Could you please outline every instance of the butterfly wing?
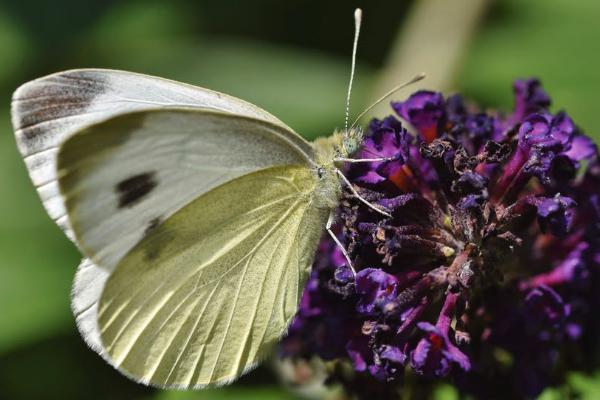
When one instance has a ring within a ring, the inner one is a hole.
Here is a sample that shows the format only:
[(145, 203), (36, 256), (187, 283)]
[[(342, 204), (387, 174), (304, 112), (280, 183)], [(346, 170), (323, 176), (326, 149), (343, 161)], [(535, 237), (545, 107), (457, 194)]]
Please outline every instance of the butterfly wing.
[[(290, 128), (269, 113), (249, 103), (221, 93), (156, 77), (115, 70), (83, 69), (57, 73), (24, 84), (14, 93), (12, 103), (12, 121), (18, 146), (25, 161), (31, 178), (47, 211), (68, 236), (72, 238), (70, 224), (58, 186), (56, 165), (58, 151), (61, 144), (84, 127), (124, 114), (136, 111), (186, 107), (207, 110), (217, 110), (269, 122), (291, 132)], [(309, 145), (296, 135), (296, 144), (308, 149)]]
[(121, 260), (105, 285), (99, 305), (99, 323), (104, 350), (114, 365), (127, 375), (145, 383), (163, 387), (191, 388), (227, 383), (255, 365), (284, 332), (295, 312), (328, 212), (310, 205), (316, 182), (315, 173), (305, 166), (290, 166), (265, 169), (245, 175), (222, 185), (191, 202), (155, 229)]
[(100, 332), (98, 328), (98, 302), (107, 279), (110, 275), (110, 271), (95, 264), (88, 258), (84, 258), (80, 263), (77, 269), (73, 283), (71, 295), (71, 307), (79, 331), (88, 346), (102, 356), (105, 357), (100, 338)]

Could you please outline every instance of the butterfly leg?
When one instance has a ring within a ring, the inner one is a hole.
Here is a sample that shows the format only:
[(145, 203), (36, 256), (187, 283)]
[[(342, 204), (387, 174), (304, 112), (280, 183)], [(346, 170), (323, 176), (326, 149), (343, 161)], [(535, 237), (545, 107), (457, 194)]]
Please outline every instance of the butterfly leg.
[(393, 217), (388, 212), (381, 209), (381, 206), (377, 206), (371, 203), (365, 199), (356, 191), (351, 183), (343, 174), (340, 170), (336, 168), (336, 173), (340, 176), (343, 181), (348, 187), (355, 197), (362, 202), (372, 209), (389, 218)]
[(331, 229), (332, 224), (335, 220), (335, 212), (333, 209), (330, 213), (326, 226), (326, 230), (340, 249), (346, 259), (348, 263), (349, 268), (350, 268), (354, 275), (356, 275), (352, 262), (345, 248)]

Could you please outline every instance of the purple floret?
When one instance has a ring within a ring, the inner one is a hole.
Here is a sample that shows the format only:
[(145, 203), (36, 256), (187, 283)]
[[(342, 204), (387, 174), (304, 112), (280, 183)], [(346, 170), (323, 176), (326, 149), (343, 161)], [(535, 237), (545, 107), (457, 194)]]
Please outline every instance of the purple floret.
[(356, 274), (356, 293), (359, 299), (356, 306), (357, 312), (366, 315), (371, 315), (379, 313), (384, 309), (389, 302), (396, 298), (397, 294), (397, 280), (394, 276), (389, 274), (378, 268), (368, 268), (360, 271)]
[(399, 116), (416, 128), (420, 136), (420, 139), (429, 142), (436, 138), (445, 121), (445, 101), (441, 93), (426, 91), (420, 91), (410, 96), (405, 102), (392, 102), (392, 107)]
[(458, 300), (458, 296), (454, 294), (449, 294), (446, 299), (436, 325), (426, 322), (418, 322), (417, 327), (426, 334), (419, 342), (412, 353), (411, 360), (411, 364), (415, 371), (428, 376), (445, 377), (451, 372), (451, 369), (454, 364), (465, 371), (469, 371), (471, 367), (469, 358), (456, 346), (450, 338), (452, 319), (454, 315), (454, 309)]

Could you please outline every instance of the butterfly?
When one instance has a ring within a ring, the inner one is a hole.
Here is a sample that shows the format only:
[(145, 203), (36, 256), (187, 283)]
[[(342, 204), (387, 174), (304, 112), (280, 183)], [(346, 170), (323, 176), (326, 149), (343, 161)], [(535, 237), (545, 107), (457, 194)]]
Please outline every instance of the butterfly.
[[(375, 212), (390, 216), (386, 211), (362, 199), (340, 170), (340, 162), (361, 162), (350, 158), (362, 141), (361, 129), (350, 128), (311, 144), (271, 114), (248, 102), (217, 92), (156, 77), (116, 70), (84, 69), (56, 73), (24, 84), (12, 96), (12, 121), (19, 149), (46, 211), (85, 255), (76, 272), (72, 292), (72, 309), (81, 334), (89, 346), (125, 375), (145, 384), (170, 388), (198, 388), (225, 384), (256, 366), (285, 332), (296, 311), (322, 232), (327, 231), (344, 248), (330, 229), (344, 185)], [(358, 13), (353, 60), (355, 55), (360, 17)]]

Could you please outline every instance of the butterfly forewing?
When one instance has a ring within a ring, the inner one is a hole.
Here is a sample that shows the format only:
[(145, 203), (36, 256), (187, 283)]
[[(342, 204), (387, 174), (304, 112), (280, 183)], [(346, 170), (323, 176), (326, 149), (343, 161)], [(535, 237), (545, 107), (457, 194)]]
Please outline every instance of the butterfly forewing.
[[(11, 107), (12, 121), (18, 146), (25, 161), (31, 178), (48, 213), (72, 239), (72, 233), (58, 185), (56, 165), (58, 151), (62, 143), (85, 127), (117, 116), (136, 111), (187, 107), (197, 109), (216, 110), (269, 122), (291, 132), (291, 129), (269, 113), (249, 103), (221, 93), (156, 77), (116, 70), (85, 69), (60, 72), (24, 84), (14, 93)], [(296, 140), (299, 145), (309, 149), (309, 144), (296, 135)]]
[(282, 335), (296, 311), (299, 299), (328, 211), (312, 207), (310, 203), (316, 181), (314, 172), (302, 165), (269, 168), (242, 176), (207, 193), (190, 203), (154, 230), (121, 261), (107, 281), (99, 306), (99, 323), (103, 345), (111, 361), (126, 374), (147, 383), (170, 387), (197, 387), (222, 384), (232, 380), (264, 357), (270, 346)]
[(95, 263), (110, 270), (141, 238), (180, 208), (195, 198), (232, 179), (250, 172), (275, 165), (311, 165), (310, 156), (292, 141), (294, 134), (281, 129), (275, 125), (249, 118), (220, 113), (194, 110), (157, 110), (125, 114), (82, 130), (62, 145), (58, 160), (61, 190), (72, 226), (81, 249)]

